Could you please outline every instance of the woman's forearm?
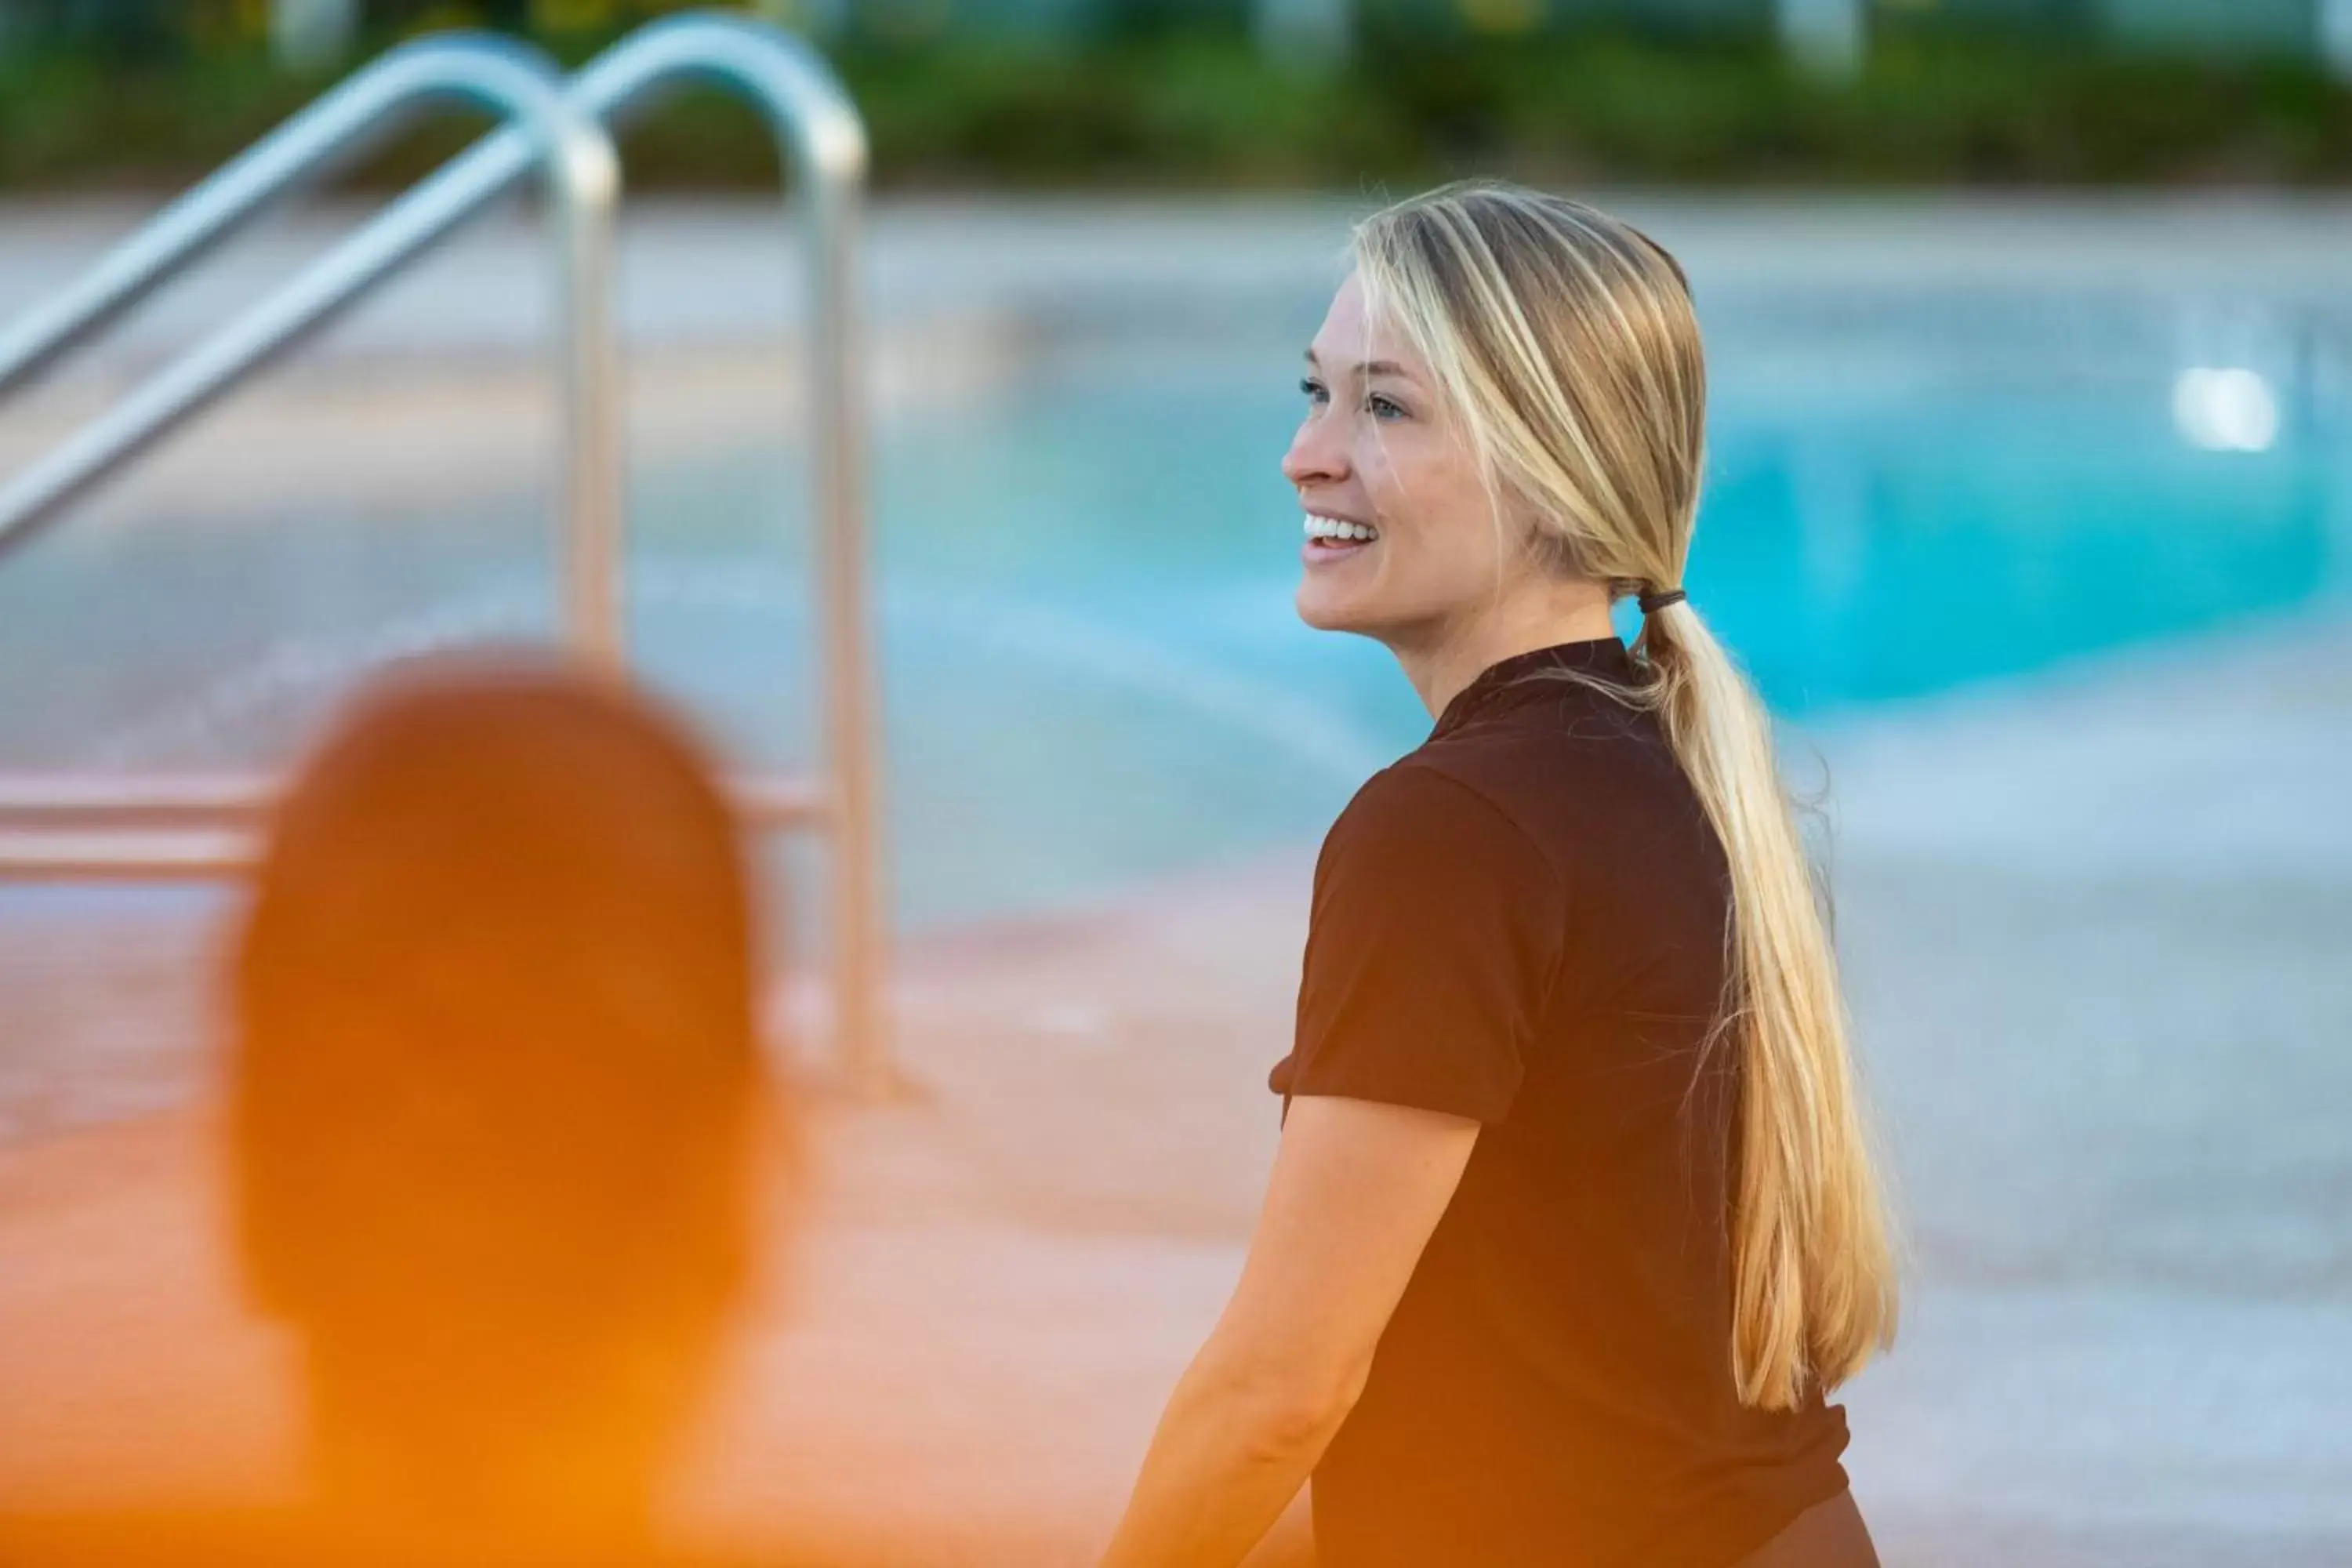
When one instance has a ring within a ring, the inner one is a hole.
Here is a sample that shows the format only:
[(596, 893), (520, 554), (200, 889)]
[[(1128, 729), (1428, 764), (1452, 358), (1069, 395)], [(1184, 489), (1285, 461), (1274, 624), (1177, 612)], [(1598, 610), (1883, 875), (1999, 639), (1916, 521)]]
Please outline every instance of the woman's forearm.
[(1227, 1568), (1242, 1561), (1284, 1511), (1311, 1471), (1347, 1413), (1347, 1399), (1298, 1387), (1295, 1377), (1254, 1375), (1220, 1352), (1213, 1341), (1178, 1384), (1155, 1434), (1128, 1509), (1103, 1562), (1103, 1568)]
[(1231, 1300), (1169, 1402), (1104, 1568), (1234, 1568), (1278, 1518), (1321, 1457), (1365, 1388), (1384, 1329), (1467, 1163), (1480, 1124), (1453, 1114), (1343, 1098), (1307, 1096), (1296, 1100), (1286, 1121), (1257, 1232)]

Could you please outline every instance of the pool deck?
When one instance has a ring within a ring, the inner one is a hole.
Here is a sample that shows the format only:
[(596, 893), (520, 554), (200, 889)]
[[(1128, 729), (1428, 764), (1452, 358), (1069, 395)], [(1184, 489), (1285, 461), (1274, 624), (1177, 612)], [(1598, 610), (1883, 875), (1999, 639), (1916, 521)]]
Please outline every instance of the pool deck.
[[(2352, 608), (2341, 603), (1788, 733), (1797, 784), (1830, 783), (1832, 864), (1853, 1009), (1915, 1257), (1909, 1313), (1897, 1351), (1849, 1390), (1855, 1487), (1893, 1568), (2312, 1565), (2352, 1561)], [(899, 953), (892, 1003), (914, 1098), (873, 1108), (821, 1090), (811, 1101), (819, 1187), (744, 1321), (733, 1369), (681, 1484), (677, 1510), (709, 1533), (895, 1563), (1077, 1564), (1104, 1539), (1167, 1389), (1233, 1281), (1276, 1131), (1263, 1077), (1289, 1031), (1313, 845), (1133, 889), (1102, 907), (925, 937)], [(84, 901), (32, 923), (0, 911), (0, 1100), (14, 1120), (0, 1128), (0, 1505), (247, 1494), (284, 1485), (295, 1439), (285, 1348), (241, 1310), (220, 1224), (205, 973), (216, 930), (185, 912)], [(2221, 292), (2247, 258), (2286, 298), (2340, 293), (2352, 205), (2248, 203), (2242, 209), (2156, 203), (2094, 208), (1957, 204), (1774, 207), (1743, 248), (1738, 207), (1660, 206), (1693, 263), (1811, 279), (1844, 247), (1861, 273), (2038, 276), (2036, 257), (2092, 284)], [(1339, 234), (1336, 205), (1181, 223), (1140, 206), (1082, 232), (1076, 216), (909, 205), (877, 221), (877, 296), (903, 332), (1004, 279), (1126, 279), (1060, 296), (1091, 310), (1135, 309), (1153, 282), (1225, 266), (1238, 294), (1309, 287)], [(383, 344), (354, 338), (313, 374), (360, 389), (408, 362), (428, 372), (463, 339), (499, 348), (508, 316), (483, 305), (477, 333), (388, 300)], [(660, 300), (662, 268), (746, 266), (745, 289), (769, 288), (758, 219), (734, 207), (656, 222), (637, 289)], [(0, 316), (115, 212), (0, 214)], [(651, 354), (700, 353), (703, 326), (660, 319), (635, 328)], [(481, 240), (526, 279), (530, 253), (494, 226)], [(165, 312), (117, 369), (173, 342)], [(954, 267), (935, 247), (953, 231), (977, 236)]]
[[(2321, 617), (2204, 638), (1790, 737), (1800, 782), (1816, 754), (1831, 767), (1840, 925), (1858, 1027), (1916, 1258), (1910, 1313), (1898, 1351), (1850, 1389), (1855, 1484), (1895, 1564), (2332, 1563), (2352, 1550), (2352, 1237), (2342, 1219), (2352, 1164), (2340, 1111), (2352, 1099), (2352, 822), (2336, 804), (2352, 767), (2352, 624)], [(1261, 1075), (1286, 1038), (1311, 861), (1306, 849), (1161, 883), (1097, 910), (935, 937), (903, 952), (894, 999), (915, 1100), (872, 1109), (822, 1095), (814, 1112), (822, 1183), (791, 1288), (761, 1298), (683, 1508), (730, 1537), (797, 1539), (874, 1562), (1078, 1563), (1108, 1525), (1163, 1394), (1233, 1279), (1276, 1129)], [(236, 1307), (199, 1087), (192, 1102), (0, 1150), (0, 1502), (98, 1491), (248, 1489), (283, 1473), (290, 1422), (280, 1352)], [(87, 1004), (127, 963), (149, 1002), (178, 1016), (200, 995), (202, 934), (161, 923), (8, 964), (11, 998), (80, 995), (97, 1050), (125, 1010)]]

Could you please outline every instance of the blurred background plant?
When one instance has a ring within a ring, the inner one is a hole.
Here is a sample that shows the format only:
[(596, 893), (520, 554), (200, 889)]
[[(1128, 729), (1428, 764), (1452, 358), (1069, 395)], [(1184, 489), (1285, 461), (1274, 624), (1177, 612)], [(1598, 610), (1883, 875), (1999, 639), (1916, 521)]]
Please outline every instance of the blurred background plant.
[[(756, 9), (819, 36), (867, 113), (886, 187), (1281, 187), (1424, 181), (1471, 169), (1535, 179), (1728, 184), (2337, 184), (2352, 166), (2352, 0), (768, 0)], [(398, 37), (448, 26), (488, 27), (530, 36), (575, 60), (652, 16), (689, 6), (651, 0), (0, 0), (0, 188), (170, 188), (200, 174), (316, 93), (320, 79)], [(773, 175), (761, 147), (718, 101), (689, 100), (632, 132), (632, 178), (641, 185), (749, 186)], [(413, 142), (369, 173), (377, 181), (413, 176), (464, 132)]]

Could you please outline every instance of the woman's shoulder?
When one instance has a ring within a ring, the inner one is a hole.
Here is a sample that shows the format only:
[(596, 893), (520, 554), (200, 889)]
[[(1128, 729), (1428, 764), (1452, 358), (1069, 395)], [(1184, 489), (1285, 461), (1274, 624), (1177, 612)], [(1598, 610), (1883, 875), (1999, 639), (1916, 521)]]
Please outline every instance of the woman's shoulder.
[(1558, 877), (1541, 841), (1509, 805), (1457, 770), (1416, 752), (1373, 773), (1360, 786), (1325, 836), (1317, 868), (1318, 889), (1360, 890), (1369, 894), (1406, 897), (1467, 868), (1485, 868), (1493, 885), (1518, 887), (1529, 896), (1556, 892)]
[(1451, 836), (1484, 837), (1498, 828), (1518, 829), (1511, 813), (1470, 774), (1424, 746), (1373, 773), (1356, 790), (1327, 835), (1326, 845), (1374, 841), (1407, 841)]
[(1648, 856), (1669, 854), (1680, 844), (1694, 857), (1707, 855), (1713, 836), (1686, 775), (1652, 715), (1592, 715), (1575, 726), (1549, 724), (1524, 712), (1506, 722), (1434, 738), (1368, 779), (1333, 826), (1325, 846), (1325, 858), (1383, 852), (1398, 855), (1470, 851), (1493, 861), (1519, 858), (1543, 869), (1559, 891), (1595, 885), (1596, 868), (1618, 863), (1632, 845)]

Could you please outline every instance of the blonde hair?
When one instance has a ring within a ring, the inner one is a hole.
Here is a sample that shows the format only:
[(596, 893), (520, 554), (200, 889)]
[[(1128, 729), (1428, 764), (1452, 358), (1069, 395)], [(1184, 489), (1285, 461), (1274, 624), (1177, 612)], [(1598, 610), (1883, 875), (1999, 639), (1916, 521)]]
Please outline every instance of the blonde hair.
[[(1576, 202), (1492, 181), (1461, 182), (1390, 206), (1357, 226), (1352, 251), (1369, 309), (1404, 335), (1433, 374), (1502, 518), (1505, 495), (1537, 521), (1538, 566), (1605, 583), (1611, 600), (1679, 588), (1692, 536), (1703, 468), (1706, 367), (1686, 279), (1675, 260), (1635, 228)], [(1656, 714), (1721, 843), (1732, 877), (1725, 998), (1706, 1045), (1733, 1041), (1739, 1068), (1739, 1163), (1732, 1174), (1733, 1370), (1739, 1398), (1751, 1406), (1791, 1408), (1809, 1384), (1834, 1387), (1894, 1340), (1897, 1293), (1893, 1244), (1851, 1063), (1825, 889), (1818, 885), (1774, 756), (1769, 717), (1738, 667), (1687, 600), (1648, 614), (1635, 646), (1646, 679), (1633, 686), (1565, 670)]]

